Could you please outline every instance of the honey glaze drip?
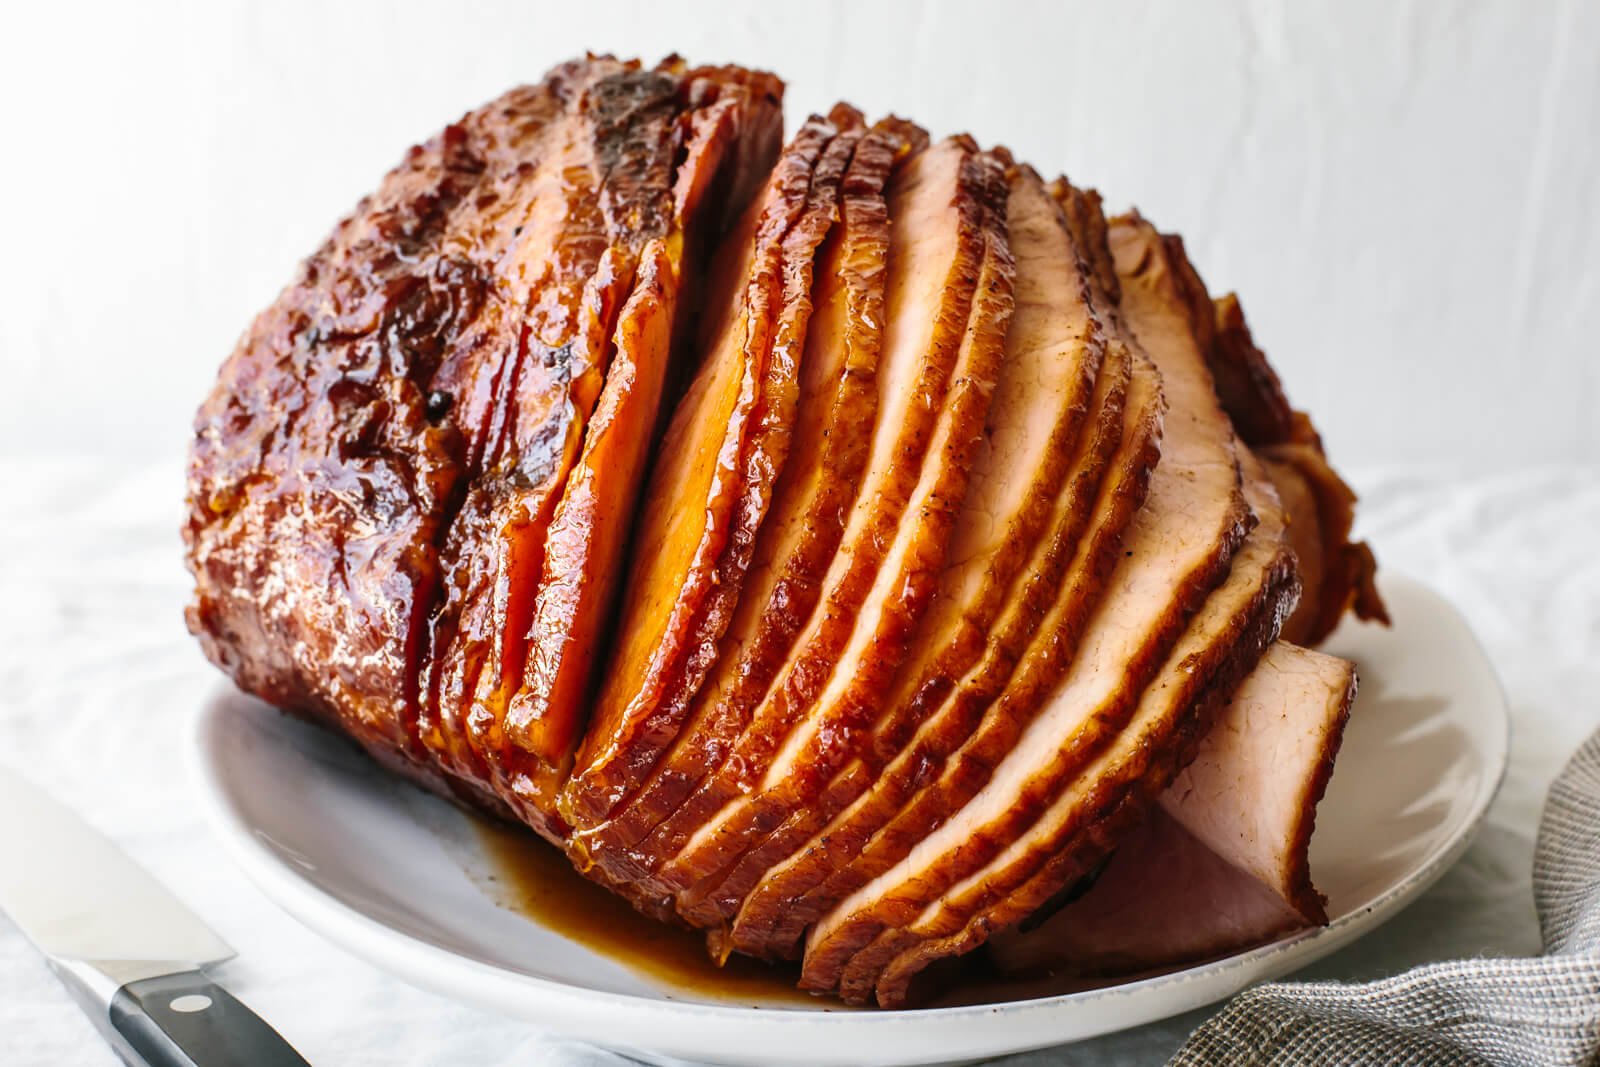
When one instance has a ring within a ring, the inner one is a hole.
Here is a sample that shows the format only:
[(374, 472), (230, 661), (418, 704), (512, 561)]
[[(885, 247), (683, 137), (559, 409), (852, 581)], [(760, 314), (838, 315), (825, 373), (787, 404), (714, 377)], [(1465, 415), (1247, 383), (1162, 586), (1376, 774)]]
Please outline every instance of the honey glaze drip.
[(676, 992), (754, 1006), (767, 1006), (777, 1002), (834, 1010), (840, 1006), (826, 1003), (797, 989), (798, 967), (773, 964), (737, 955), (720, 967), (708, 956), (703, 933), (660, 923), (639, 913), (632, 906), (579, 875), (559, 851), (530, 833), (475, 817), (470, 823), (488, 866), (480, 886), (500, 906), (524, 916), (578, 944), (621, 963)]

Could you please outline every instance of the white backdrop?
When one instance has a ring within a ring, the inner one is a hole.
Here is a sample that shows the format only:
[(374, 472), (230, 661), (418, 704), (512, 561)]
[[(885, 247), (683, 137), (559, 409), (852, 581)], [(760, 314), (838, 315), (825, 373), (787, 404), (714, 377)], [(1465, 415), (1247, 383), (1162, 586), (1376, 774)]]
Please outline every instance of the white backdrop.
[(0, 450), (178, 457), (192, 411), (234, 338), (327, 230), (405, 149), (466, 109), (584, 49), (764, 65), (790, 79), (789, 122), (844, 97), (873, 113), (894, 109), (941, 133), (962, 129), (1106, 191), (1112, 206), (1137, 204), (1162, 227), (1181, 231), (1212, 288), (1236, 288), (1297, 401), (1318, 414), (1336, 458), (1350, 466), (1401, 460), (1506, 467), (1537, 461), (1600, 461), (1600, 53), (1600, 6), (1590, 2), (1415, 2), (935, 4), (822, 0), (743, 7), (653, 2), (464, 4), (227, 0), (200, 4), (19, 4), (0, 16), (0, 200), (5, 212), (0, 270), (0, 356), (6, 388)]

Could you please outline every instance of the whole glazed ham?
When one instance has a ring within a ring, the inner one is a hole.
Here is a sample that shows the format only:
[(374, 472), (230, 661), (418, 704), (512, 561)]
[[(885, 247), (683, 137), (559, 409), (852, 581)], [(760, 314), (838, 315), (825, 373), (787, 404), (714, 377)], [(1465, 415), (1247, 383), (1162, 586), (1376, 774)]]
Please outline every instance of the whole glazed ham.
[[(1305, 852), (1356, 684), (1352, 665), (1282, 641), (1319, 642), (1347, 610), (1382, 620), (1371, 552), (1349, 540), (1354, 500), (1250, 336), (1235, 297), (1212, 301), (1177, 240), (1135, 215), (1106, 219), (1098, 197), (961, 136), (935, 141), (913, 124), (837, 106), (781, 143), (781, 82), (757, 71), (588, 57), (489, 103), (413, 150), (334, 232), (241, 340), (195, 420), (185, 541), (196, 587), (187, 618), (208, 656), (246, 691), (347, 733), (384, 764), (439, 792), (534, 828), (588, 875), (657, 917), (706, 929), (711, 952), (798, 960), (804, 989), (895, 1007), (918, 996), (929, 965), (985, 946), (1002, 968), (1114, 973), (1222, 951), (1326, 919)], [(1187, 871), (1198, 891), (1176, 899), (1162, 869)]]

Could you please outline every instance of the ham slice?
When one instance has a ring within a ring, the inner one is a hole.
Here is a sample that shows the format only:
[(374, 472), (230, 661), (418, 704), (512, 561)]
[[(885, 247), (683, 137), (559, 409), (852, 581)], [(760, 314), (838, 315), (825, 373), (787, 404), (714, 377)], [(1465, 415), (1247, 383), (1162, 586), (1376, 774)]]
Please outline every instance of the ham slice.
[[(467, 447), (475, 476), (443, 549), (448, 592), (432, 619), (433, 655), (426, 674), (430, 708), (436, 708), (441, 753), (463, 777), (494, 781), (506, 705), (520, 683), (529, 615), (540, 572), (547, 531), (605, 373), (616, 316), (632, 285), (634, 268), (644, 245), (664, 235), (671, 222), (672, 145), (677, 79), (667, 74), (600, 62), (580, 81), (559, 90), (568, 102), (559, 117), (542, 128), (529, 175), (508, 175), (502, 225), (513, 230), (495, 272), (498, 283), (477, 330), (464, 331), (439, 374), (441, 391), (462, 397), (464, 412), (483, 404)], [(597, 140), (612, 129), (618, 132), (617, 154), (635, 164), (614, 184)]]
[(1189, 758), (1221, 706), (1274, 638), (1297, 593), (1292, 560), (1269, 482), (1247, 454), (1247, 491), (1262, 520), (1239, 551), (1227, 580), (1207, 601), (1140, 700), (1130, 722), (1111, 745), (1077, 777), (1027, 833), (1015, 841), (986, 868), (967, 877), (902, 928), (883, 932), (851, 961), (840, 984), (856, 996), (875, 995), (881, 1005), (903, 1004), (911, 992), (911, 980), (934, 960), (971, 951), (995, 930), (1016, 924), (1047, 905), (1100, 863), (1130, 826), (1138, 822)]
[[(564, 817), (574, 826), (604, 815), (625, 791), (651, 749), (648, 734), (661, 707), (696, 689), (740, 588), (752, 546), (788, 448), (805, 323), (810, 311), (810, 259), (835, 209), (837, 185), (856, 138), (829, 120), (814, 116), (781, 155), (762, 200), (752, 206), (741, 232), (727, 245), (712, 280), (712, 345), (660, 448), (661, 459), (648, 489), (619, 627), (619, 643), (608, 667), (593, 721), (561, 799)], [(785, 278), (785, 243), (792, 233), (801, 235), (803, 263)], [(835, 116), (852, 129), (860, 126), (858, 115), (842, 112)], [(823, 179), (818, 196), (811, 196), (814, 178)]]
[[(705, 901), (698, 887), (736, 855), (750, 832), (762, 829), (761, 820), (782, 812), (783, 800), (757, 795), (763, 783), (792, 770), (814, 784), (825, 780), (828, 760), (847, 752), (860, 718), (891, 679), (936, 591), (1004, 355), (1004, 341), (1013, 306), (1014, 263), (1006, 238), (1004, 162), (995, 156), (972, 154), (962, 159), (961, 170), (971, 175), (980, 255), (963, 332), (950, 334), (960, 342), (948, 378), (927, 395), (924, 410), (898, 424), (892, 457), (878, 453), (870, 470), (888, 472), (885, 486), (864, 485), (832, 574), (844, 576), (831, 590), (727, 760), (703, 782), (682, 812), (708, 814), (657, 873), (657, 882), (677, 892), (678, 910), (698, 926), (716, 922), (715, 905)], [(813, 737), (821, 741), (802, 756), (795, 755)], [(691, 825), (673, 816), (680, 834)], [(883, 521), (898, 510), (897, 522)], [(884, 427), (896, 427), (891, 413)]]
[(1021, 979), (1061, 976), (1124, 977), (1225, 955), (1273, 940), (1303, 927), (1305, 921), (1278, 896), (1202, 844), (1159, 807), (1123, 838), (1087, 892), (1048, 916), (1038, 926), (1002, 931), (987, 943), (987, 958), (1001, 975)]
[[(506, 719), (511, 751), (505, 755), (525, 767), (514, 773), (545, 779), (532, 793), (540, 798), (548, 797), (587, 721), (587, 702), (599, 648), (624, 569), (620, 563), (671, 367), (672, 339), (688, 315), (674, 316), (673, 309), (693, 301), (693, 271), (685, 282), (683, 267), (703, 262), (704, 233), (715, 227), (701, 217), (722, 207), (706, 203), (722, 173), (724, 157), (739, 144), (739, 125), (749, 104), (744, 93), (724, 92), (714, 105), (695, 114), (674, 192), (673, 226), (644, 250), (633, 294), (620, 314), (603, 390), (582, 436), (582, 453), (568, 477), (547, 535), (530, 621), (526, 625), (526, 665)], [(582, 310), (600, 321), (610, 316), (593, 302)], [(575, 394), (593, 386), (581, 380), (573, 384)], [(575, 406), (582, 410), (591, 405), (582, 399)]]
[[(943, 553), (951, 517), (942, 505), (918, 516), (907, 509), (926, 468), (963, 471), (970, 460), (970, 440), (981, 426), (1009, 305), (1008, 262), (1004, 262), (1003, 221), (993, 214), (1005, 194), (1000, 163), (963, 138), (946, 141), (913, 157), (892, 179), (888, 196), (891, 239), (888, 262), (885, 336), (877, 375), (878, 413), (866, 466), (837, 551), (822, 578), (822, 593), (769, 687), (741, 730), (742, 717), (704, 706), (693, 730), (682, 733), (673, 752), (712, 758), (705, 775), (670, 810), (670, 814), (629, 850), (628, 860), (641, 870), (635, 882), (664, 897), (687, 888), (696, 875), (681, 868), (659, 876), (694, 832), (738, 791), (741, 773), (759, 774), (795, 718), (804, 712), (842, 654), (886, 558), (912, 573)], [(891, 626), (912, 623), (926, 596), (920, 580), (887, 604)], [(680, 780), (670, 772), (657, 783), (678, 790)], [(997, 285), (1005, 306), (992, 306)]]
[(1164, 809), (1209, 849), (1262, 884), (1310, 925), (1327, 922), (1323, 898), (1311, 882), (1308, 851), (1317, 808), (1330, 777), (1357, 685), (1354, 663), (1279, 641), (1269, 649), (1200, 744), (1198, 754), (1161, 798)]
[(1212, 588), (1225, 575), (1252, 515), (1240, 490), (1239, 460), (1231, 426), (1218, 405), (1204, 361), (1200, 319), (1193, 313), (1198, 285), (1179, 249), (1136, 216), (1112, 224), (1111, 244), (1120, 284), (1122, 318), (1160, 370), (1174, 417), (1168, 419), (1161, 461), (1152, 475), (1148, 499), (1130, 527), (1109, 591), (1091, 620), (1069, 667), (1034, 649), (967, 747), (984, 753), (970, 762), (995, 768), (974, 794), (964, 789), (954, 794), (964, 801), (892, 866), (842, 901), (810, 934), (802, 981), (807, 989), (838, 988), (848, 1000), (872, 997), (879, 972), (923, 936), (908, 927), (933, 901), (974, 879), (986, 885), (986, 866), (1018, 850), (1033, 860), (1031, 825), (1085, 781), (1098, 756), (1136, 725), (1141, 695)]
[[(713, 893), (719, 917), (734, 917), (732, 945), (744, 952), (773, 956), (793, 954), (800, 930), (826, 908), (800, 899), (848, 855), (843, 843), (863, 837), (867, 823), (888, 813), (932, 755), (928, 749), (895, 758), (915, 738), (918, 722), (939, 710), (957, 689), (969, 690), (1004, 674), (1049, 604), (1091, 518), (1096, 492), (1121, 476), (1106, 477), (1122, 437), (1130, 368), (1125, 348), (1107, 354), (1103, 327), (1092, 308), (1088, 279), (1057, 206), (1033, 171), (1020, 167), (1012, 176), (1008, 229), (1017, 267), (1016, 308), (1007, 337), (1007, 354), (990, 415), (990, 445), (980, 453), (938, 598), (914, 640), (916, 651), (872, 711), (871, 730), (820, 794), (796, 800), (791, 782), (779, 827), (746, 852)], [(805, 751), (790, 761), (812, 772), (824, 759)], [(1142, 457), (1145, 441), (1136, 433), (1125, 458)], [(814, 737), (831, 729), (813, 714)]]
[[(885, 187), (893, 170), (927, 142), (923, 131), (891, 118), (875, 125), (858, 143), (843, 180), (838, 224), (824, 249), (815, 276), (814, 309), (801, 367), (801, 394), (791, 454), (775, 490), (773, 506), (759, 534), (741, 598), (719, 648), (719, 656), (685, 727), (693, 737), (712, 729), (705, 716), (712, 711), (729, 723), (758, 700), (820, 595), (821, 581), (841, 538), (869, 452), (878, 401), (876, 377), (882, 345), (889, 224)], [(609, 819), (576, 827), (573, 840), (605, 864), (615, 864), (605, 853), (634, 843), (680, 801), (713, 754), (699, 745), (679, 744), (649, 780), (649, 785)], [(669, 746), (679, 727), (667, 713), (647, 734), (658, 751)], [(648, 770), (649, 755), (635, 761)]]
[(1310, 881), (1308, 847), (1317, 804), (1325, 790), (1356, 686), (1353, 664), (1279, 641), (1270, 647), (1202, 740), (1196, 758), (1162, 795), (1159, 808), (1123, 840), (1088, 892), (1051, 915), (1030, 920), (1021, 931), (1004, 933), (990, 942), (990, 957), (1003, 973), (1121, 975), (1236, 952), (1308, 925), (1327, 922), (1323, 900)]

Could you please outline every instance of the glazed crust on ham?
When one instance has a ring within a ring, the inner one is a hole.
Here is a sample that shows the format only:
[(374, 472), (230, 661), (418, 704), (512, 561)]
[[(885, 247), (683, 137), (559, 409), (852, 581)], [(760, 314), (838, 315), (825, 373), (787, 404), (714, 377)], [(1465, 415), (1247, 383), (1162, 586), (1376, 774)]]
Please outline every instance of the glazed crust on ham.
[[(938, 964), (1027, 922), (1035, 931), (1004, 939), (996, 955), (1084, 971), (1172, 961), (1327, 918), (1309, 872), (1308, 843), (1354, 688), (1353, 666), (1275, 639), (1319, 640), (1347, 612), (1382, 619), (1370, 550), (1350, 541), (1354, 499), (1252, 339), (1234, 297), (1212, 302), (1178, 240), (1132, 214), (1108, 221), (1097, 193), (1040, 177), (1005, 151), (838, 105), (781, 144), (780, 81), (753, 71), (589, 56), (476, 110), (406, 156), (250, 327), (196, 418), (185, 541), (196, 589), (187, 618), (208, 656), (250, 692), (348, 733), (384, 764), (443, 794), (527, 826), (559, 846), (582, 873), (659, 919), (704, 929), (711, 952), (799, 960), (801, 986), (861, 1003), (906, 1004)], [(1165, 854), (1195, 883), (1189, 898), (1150, 875)]]
[(1376, 562), (1369, 545), (1350, 541), (1356, 495), (1328, 463), (1322, 441), (1308, 415), (1291, 407), (1278, 376), (1253, 340), (1237, 297), (1230, 293), (1214, 301), (1215, 334), (1207, 354), (1221, 400), (1245, 442), (1258, 452), (1290, 510), (1292, 531), (1304, 585), (1301, 603), (1284, 627), (1285, 640), (1312, 646), (1326, 638), (1347, 610), (1359, 618), (1388, 624), (1389, 619), (1375, 584)]
[[(885, 263), (890, 231), (885, 189), (892, 171), (927, 142), (923, 131), (891, 118), (874, 125), (858, 142), (841, 187), (839, 216), (816, 273), (815, 305), (801, 368), (801, 394), (793, 447), (775, 494), (775, 505), (758, 537), (743, 596), (719, 648), (719, 659), (687, 714), (685, 736), (726, 736), (761, 696), (821, 594), (822, 579), (843, 534), (869, 453), (878, 403), (877, 377), (885, 317)], [(713, 752), (698, 742), (669, 747), (677, 731), (672, 722), (651, 733), (656, 750), (670, 749), (642, 789), (608, 819), (578, 824), (573, 841), (611, 867), (620, 862), (607, 852), (632, 845), (679, 803), (703, 772)], [(730, 725), (713, 728), (709, 715)]]
[[(641, 771), (650, 750), (635, 738), (659, 729), (657, 715), (697, 688), (739, 590), (753, 544), (788, 449), (805, 321), (810, 313), (810, 257), (825, 232), (860, 121), (854, 113), (839, 114), (847, 129), (819, 116), (808, 121), (781, 156), (766, 189), (712, 272), (712, 347), (660, 446), (662, 458), (646, 493), (622, 615), (619, 645), (607, 667), (593, 721), (561, 800), (564, 815), (573, 826), (606, 815)], [(785, 245), (793, 232), (805, 243), (798, 279), (786, 271)]]
[[(771, 168), (782, 83), (738, 68), (688, 70), (676, 61), (655, 69), (598, 57), (568, 64), (466, 116), (408, 157), (335, 233), (241, 341), (195, 421), (185, 539), (197, 587), (187, 617), (208, 655), (244, 688), (282, 706), (336, 723), (389, 766), (503, 813), (509, 800), (498, 759), (502, 708), (477, 701), (480, 680), (502, 698), (508, 621), (536, 595), (541, 523), (548, 522), (608, 369), (613, 324), (633, 289), (634, 264), (650, 243), (681, 229), (702, 247), (715, 237), (725, 205)], [(718, 189), (717, 212), (679, 217), (674, 187)], [(693, 150), (695, 129), (714, 110), (729, 125), (717, 152)], [(678, 321), (675, 305), (652, 299), (648, 319)], [(700, 272), (668, 251), (664, 268)]]

